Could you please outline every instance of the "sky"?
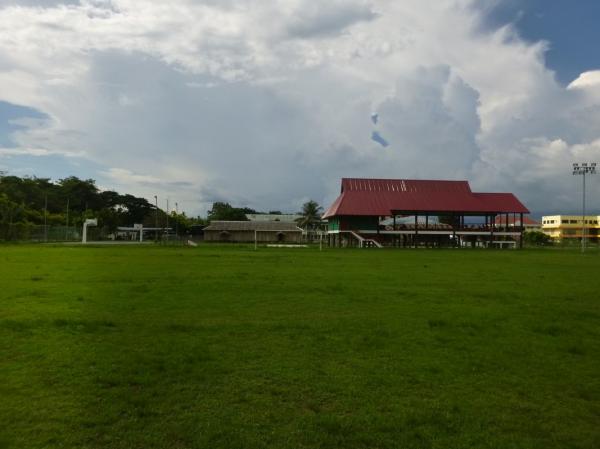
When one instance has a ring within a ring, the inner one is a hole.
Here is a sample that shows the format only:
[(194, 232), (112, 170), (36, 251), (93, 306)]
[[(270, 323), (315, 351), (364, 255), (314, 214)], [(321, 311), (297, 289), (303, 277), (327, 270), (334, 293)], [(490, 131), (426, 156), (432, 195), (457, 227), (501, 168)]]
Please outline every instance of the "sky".
[[(563, 213), (579, 211), (582, 180), (571, 175), (572, 162), (600, 161), (600, 31), (600, 3), (594, 0), (403, 0), (276, 0), (173, 0), (165, 3), (146, 0), (0, 0), (0, 170), (16, 175), (60, 178), (72, 175), (96, 179), (99, 187), (153, 198), (157, 194), (164, 209), (167, 198), (191, 215), (204, 214), (215, 200), (262, 210), (296, 211), (310, 198), (327, 207), (339, 193), (340, 177), (467, 179), (475, 191), (514, 192), (532, 212)], [(600, 176), (588, 181), (588, 208), (600, 214)]]

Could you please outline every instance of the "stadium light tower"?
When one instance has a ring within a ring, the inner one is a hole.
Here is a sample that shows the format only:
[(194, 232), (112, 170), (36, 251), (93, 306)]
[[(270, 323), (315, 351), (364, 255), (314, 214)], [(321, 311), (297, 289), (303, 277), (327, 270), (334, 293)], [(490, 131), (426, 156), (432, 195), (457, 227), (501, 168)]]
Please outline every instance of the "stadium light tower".
[(583, 223), (582, 234), (582, 253), (585, 252), (586, 246), (586, 175), (596, 174), (596, 163), (594, 162), (592, 163), (573, 163), (573, 175), (581, 175), (583, 179), (582, 198), (582, 219)]
[(158, 240), (158, 202), (157, 195), (154, 195), (155, 203), (155, 242), (159, 241)]

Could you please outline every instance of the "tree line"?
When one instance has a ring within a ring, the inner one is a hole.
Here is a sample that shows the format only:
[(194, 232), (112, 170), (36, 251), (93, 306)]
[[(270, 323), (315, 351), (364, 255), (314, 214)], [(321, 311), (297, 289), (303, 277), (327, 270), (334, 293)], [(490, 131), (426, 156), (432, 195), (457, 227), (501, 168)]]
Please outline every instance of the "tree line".
[[(82, 179), (72, 176), (54, 182), (47, 178), (8, 176), (0, 176), (0, 240), (13, 240), (26, 239), (31, 230), (38, 226), (53, 226), (80, 227), (87, 218), (98, 218), (100, 224), (108, 233), (113, 232), (120, 226), (130, 226), (135, 223), (142, 223), (145, 227), (164, 226), (167, 220), (167, 213), (149, 202), (144, 198), (128, 194), (122, 194), (111, 190), (101, 191), (93, 179)], [(169, 214), (168, 219), (171, 227), (176, 226), (183, 232), (200, 220), (173, 211)]]
[[(246, 207), (235, 207), (226, 202), (214, 202), (206, 218), (198, 217), (189, 217), (184, 213), (166, 212), (144, 198), (109, 190), (101, 191), (93, 179), (83, 179), (73, 176), (53, 181), (48, 178), (8, 176), (0, 172), (0, 240), (27, 240), (33, 230), (40, 227), (71, 227), (80, 228), (86, 218), (97, 218), (100, 226), (108, 233), (116, 232), (118, 226), (130, 226), (138, 222), (147, 227), (165, 227), (169, 222), (169, 227), (178, 229), (182, 234), (188, 232), (195, 226), (202, 226), (213, 220), (227, 220), (234, 221), (247, 220), (246, 214), (265, 213)], [(298, 213), (303, 217), (297, 222), (302, 228), (309, 229), (320, 222), (321, 207), (315, 201), (307, 201)], [(281, 211), (269, 211), (268, 214), (281, 214)]]

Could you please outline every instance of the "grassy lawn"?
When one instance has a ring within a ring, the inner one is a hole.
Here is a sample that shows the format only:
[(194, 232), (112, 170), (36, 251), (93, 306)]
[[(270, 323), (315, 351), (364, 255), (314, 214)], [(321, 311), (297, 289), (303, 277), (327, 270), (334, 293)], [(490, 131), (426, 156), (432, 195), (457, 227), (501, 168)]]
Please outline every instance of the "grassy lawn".
[(575, 250), (514, 251), (258, 249), (229, 246), (191, 248), (0, 246), (0, 447), (29, 448), (440, 448), (600, 448), (600, 253), (582, 255)]

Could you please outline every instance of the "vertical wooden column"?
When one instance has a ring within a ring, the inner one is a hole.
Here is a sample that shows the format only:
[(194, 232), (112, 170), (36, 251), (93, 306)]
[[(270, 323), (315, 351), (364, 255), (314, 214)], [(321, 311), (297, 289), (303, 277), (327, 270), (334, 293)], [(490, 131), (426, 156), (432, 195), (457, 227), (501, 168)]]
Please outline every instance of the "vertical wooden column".
[(453, 247), (456, 247), (456, 241), (457, 237), (456, 232), (457, 223), (456, 222), (456, 218), (454, 214), (451, 214), (452, 219), (450, 220), (452, 224), (452, 231), (453, 235), (452, 244)]
[[(428, 222), (429, 214), (426, 214), (425, 217), (425, 230), (429, 229), (428, 228)], [(426, 235), (425, 238), (425, 244), (426, 248), (429, 248), (429, 235)]]
[(519, 248), (522, 249), (523, 247), (523, 232), (524, 228), (523, 217), (523, 213), (520, 213), (520, 235)]
[(490, 248), (493, 248), (493, 242), (492, 244), (494, 237), (495, 219), (495, 214), (490, 216), (490, 230), (491, 228), (490, 235), (490, 240), (489, 238), (490, 244)]
[(414, 245), (415, 249), (417, 247), (418, 239), (418, 216), (415, 212), (414, 232)]

